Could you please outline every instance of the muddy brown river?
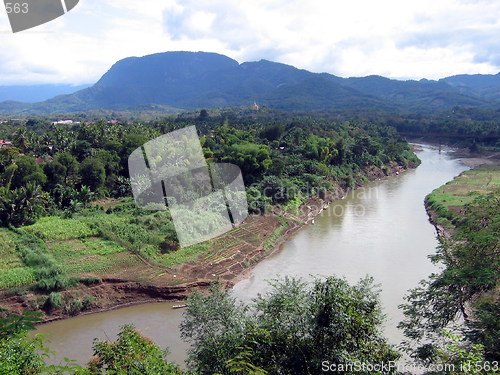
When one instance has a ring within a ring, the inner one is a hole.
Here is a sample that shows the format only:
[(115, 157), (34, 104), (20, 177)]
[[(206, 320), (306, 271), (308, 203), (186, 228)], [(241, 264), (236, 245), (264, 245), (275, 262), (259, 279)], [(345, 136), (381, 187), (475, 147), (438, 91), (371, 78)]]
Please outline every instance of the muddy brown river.
[[(398, 176), (378, 181), (350, 193), (342, 200), (335, 202), (315, 219), (315, 224), (306, 226), (284, 245), (282, 249), (256, 266), (250, 278), (235, 285), (233, 292), (236, 297), (247, 301), (268, 289), (267, 280), (283, 276), (294, 276), (309, 280), (315, 275), (339, 275), (354, 283), (366, 275), (374, 277), (376, 283), (380, 284), (382, 304), (386, 315), (385, 334), (392, 343), (398, 344), (403, 336), (396, 326), (403, 316), (397, 305), (402, 303), (407, 290), (416, 286), (420, 280), (436, 270), (427, 257), (433, 252), (437, 244), (435, 229), (429, 222), (423, 203), (425, 195), (468, 168), (457, 159), (451, 149), (440, 152), (434, 146), (422, 145), (422, 151), (416, 152), (423, 162), (417, 169), (408, 171)], [(64, 357), (74, 359), (83, 364), (90, 358), (93, 338), (115, 339), (120, 326), (127, 323), (133, 323), (147, 336), (163, 347), (168, 347), (171, 353), (169, 359), (179, 363), (184, 362), (188, 345), (181, 340), (178, 325), (182, 319), (183, 309), (171, 309), (173, 303), (153, 303), (68, 319), (39, 326), (36, 333), (44, 333), (50, 342), (48, 346), (58, 353), (51, 363), (57, 363)]]

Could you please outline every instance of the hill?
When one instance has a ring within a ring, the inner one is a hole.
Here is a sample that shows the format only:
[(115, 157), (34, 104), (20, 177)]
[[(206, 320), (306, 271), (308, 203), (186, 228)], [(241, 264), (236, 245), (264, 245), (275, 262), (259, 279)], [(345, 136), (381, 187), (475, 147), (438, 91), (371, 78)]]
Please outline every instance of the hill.
[(61, 95), (34, 104), (11, 101), (0, 103), (0, 113), (36, 113), (77, 112), (98, 109), (125, 110), (157, 105), (169, 108), (189, 110), (200, 108), (247, 106), (255, 101), (259, 104), (286, 111), (330, 111), (379, 109), (394, 112), (435, 112), (447, 110), (457, 106), (478, 107), (500, 106), (500, 73), (496, 75), (464, 75), (445, 78), (440, 80), (400, 81), (377, 76), (354, 78), (343, 78), (325, 73), (314, 73), (288, 65), (265, 60), (241, 63), (220, 54), (201, 52), (167, 52), (140, 57), (130, 57), (117, 62), (92, 86), (67, 95)]

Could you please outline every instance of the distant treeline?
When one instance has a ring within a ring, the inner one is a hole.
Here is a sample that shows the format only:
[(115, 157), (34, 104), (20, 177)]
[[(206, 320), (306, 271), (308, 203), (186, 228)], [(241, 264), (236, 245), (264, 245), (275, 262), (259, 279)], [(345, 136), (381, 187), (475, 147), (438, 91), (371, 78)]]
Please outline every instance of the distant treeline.
[[(500, 148), (500, 108), (492, 107), (472, 107), (458, 106), (446, 111), (429, 113), (417, 112), (399, 112), (389, 111), (379, 108), (368, 109), (358, 108), (339, 110), (332, 109), (312, 112), (302, 111), (284, 112), (263, 106), (258, 113), (247, 108), (217, 109), (210, 110), (210, 115), (204, 120), (213, 125), (223, 117), (257, 118), (263, 122), (276, 121), (286, 123), (293, 119), (302, 121), (302, 119), (329, 119), (336, 122), (343, 122), (348, 121), (353, 124), (366, 123), (378, 124), (394, 127), (402, 136), (417, 137), (424, 137), (441, 141), (448, 144), (465, 147), (470, 147), (472, 151), (479, 151), (484, 147), (495, 150)], [(199, 111), (185, 112), (179, 115), (166, 114), (162, 107), (133, 111), (119, 111), (105, 110), (66, 114), (50, 115), (41, 115), (36, 118), (23, 117), (19, 120), (10, 120), (0, 123), (0, 139), (11, 138), (14, 130), (25, 123), (27, 128), (41, 134), (50, 131), (50, 125), (53, 121), (70, 118), (75, 121), (88, 122), (98, 121), (99, 119), (112, 120), (131, 124), (140, 122), (144, 124), (166, 122), (158, 119), (168, 116), (171, 122), (175, 122), (192, 119), (198, 117)]]

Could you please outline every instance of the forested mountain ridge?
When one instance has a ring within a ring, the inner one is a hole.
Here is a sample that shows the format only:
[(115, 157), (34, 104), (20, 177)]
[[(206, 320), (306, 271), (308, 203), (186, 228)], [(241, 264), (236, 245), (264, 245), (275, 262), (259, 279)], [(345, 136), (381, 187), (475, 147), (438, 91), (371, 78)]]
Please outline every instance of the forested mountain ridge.
[(140, 57), (129, 57), (115, 63), (94, 86), (66, 95), (61, 95), (42, 102), (30, 104), (11, 101), (0, 103), (0, 113), (36, 113), (77, 112), (95, 109), (131, 109), (154, 105), (158, 105), (173, 109), (213, 108), (251, 105), (255, 100), (258, 104), (286, 111), (336, 111), (374, 108), (392, 112), (434, 112), (448, 110), (456, 106), (489, 107), (500, 107), (500, 75), (463, 75), (450, 77), (435, 81), (423, 79), (419, 81), (404, 81), (375, 76), (356, 78), (342, 78), (326, 73), (314, 73), (288, 65), (264, 60), (240, 63), (228, 57), (216, 53), (196, 52), (166, 52)]

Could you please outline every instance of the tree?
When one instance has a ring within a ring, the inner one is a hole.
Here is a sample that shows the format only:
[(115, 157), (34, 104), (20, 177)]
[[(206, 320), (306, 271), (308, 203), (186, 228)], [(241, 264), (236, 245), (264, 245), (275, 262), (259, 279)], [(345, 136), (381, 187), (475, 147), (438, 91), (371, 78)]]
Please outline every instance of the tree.
[(113, 343), (96, 339), (93, 346), (94, 352), (94, 358), (89, 362), (88, 367), (91, 375), (106, 374), (153, 375), (159, 374), (164, 375), (170, 375), (181, 374), (181, 372), (175, 364), (167, 362), (166, 357), (167, 351), (161, 349), (154, 343), (150, 340), (144, 337), (135, 329), (133, 325), (122, 326), (117, 340)]
[(500, 360), (499, 344), (500, 340), (498, 292), (496, 292), (500, 278), (500, 254), (498, 250), (498, 234), (500, 230), (500, 215), (498, 211), (500, 197), (498, 191), (479, 197), (465, 208), (462, 219), (453, 220), (458, 227), (449, 239), (440, 238), (440, 245), (437, 252), (431, 259), (436, 263), (442, 263), (445, 267), (441, 272), (430, 276), (427, 280), (423, 280), (418, 288), (413, 289), (406, 298), (408, 302), (401, 306), (405, 315), (405, 320), (399, 324), (410, 341), (406, 345), (409, 352), (418, 359), (431, 363), (438, 346), (424, 342), (438, 342), (446, 329), (458, 319), (463, 319), (467, 324), (461, 328), (465, 337), (475, 344), (483, 344), (486, 358), (490, 360)]
[(6, 337), (0, 338), (0, 356), (2, 359), (0, 362), (0, 374), (40, 374), (45, 367), (42, 355), (38, 353), (43, 347), (40, 337), (32, 338), (34, 339), (28, 337), (26, 332), (23, 332), (12, 335)]
[(13, 174), (11, 179), (11, 183), (10, 187), (13, 189), (19, 188), (25, 186), (29, 182), (38, 183), (36, 184), (42, 185), (46, 182), (47, 178), (41, 167), (36, 163), (34, 158), (29, 156), (20, 156), (16, 158), (14, 162), (17, 166), (16, 170)]
[(63, 184), (67, 173), (67, 168), (59, 162), (53, 161), (53, 162), (45, 164), (43, 168), (44, 172), (47, 177), (47, 183), (45, 188), (50, 190), (54, 187), (59, 184)]
[(63, 151), (65, 152), (60, 152), (55, 155), (54, 160), (56, 162), (62, 165), (66, 168), (66, 172), (64, 178), (65, 185), (66, 184), (68, 184), (69, 177), (73, 174), (78, 170), (78, 162), (74, 156), (69, 152), (67, 151)]
[(243, 361), (246, 367), (253, 369), (254, 373), (287, 374), (317, 374), (322, 372), (322, 362), (328, 359), (331, 363), (348, 364), (358, 361), (372, 364), (397, 360), (400, 356), (379, 333), (383, 319), (378, 298), (371, 279), (364, 279), (352, 287), (344, 279), (331, 277), (308, 284), (289, 278), (271, 283), (273, 288), (267, 295), (258, 297), (251, 305), (240, 304), (226, 291), (212, 285), (210, 295), (194, 294), (189, 300), (185, 319), (181, 325), (182, 337), (191, 343), (188, 360), (189, 369), (201, 374), (233, 374), (230, 365)]
[(284, 129), (283, 125), (272, 125), (267, 127), (260, 133), (260, 137), (267, 139), (269, 141), (279, 140), (283, 135), (284, 133)]
[(31, 146), (31, 132), (30, 132), (24, 127), (20, 127), (22, 128), (18, 128), (14, 137), (13, 144), (14, 142), (15, 147), (19, 148), (22, 152), (27, 152)]
[(77, 365), (71, 364), (67, 366), (47, 366), (44, 361), (44, 357), (48, 357), (49, 350), (45, 347), (41, 336), (29, 337), (26, 332), (35, 329), (33, 324), (43, 320), (39, 318), (42, 314), (34, 312), (26, 312), (21, 315), (14, 314), (0, 307), (0, 374), (11, 375), (61, 374), (89, 375), (89, 372)]
[(200, 121), (204, 121), (208, 119), (209, 117), (208, 111), (206, 109), (202, 109), (199, 114), (198, 119)]
[(19, 226), (32, 224), (36, 221), (43, 211), (47, 200), (47, 194), (43, 192), (39, 185), (34, 183), (28, 182), (26, 186), (12, 190), (8, 190), (4, 187), (0, 187), (0, 224), (6, 226), (10, 225)]
[(84, 160), (81, 164), (80, 169), (81, 181), (82, 185), (89, 186), (94, 192), (101, 188), (104, 184), (106, 178), (106, 174), (105, 169), (101, 161), (94, 158), (90, 158)]

